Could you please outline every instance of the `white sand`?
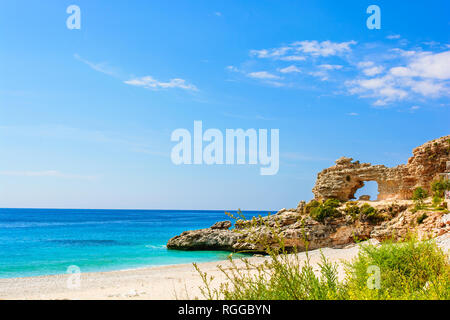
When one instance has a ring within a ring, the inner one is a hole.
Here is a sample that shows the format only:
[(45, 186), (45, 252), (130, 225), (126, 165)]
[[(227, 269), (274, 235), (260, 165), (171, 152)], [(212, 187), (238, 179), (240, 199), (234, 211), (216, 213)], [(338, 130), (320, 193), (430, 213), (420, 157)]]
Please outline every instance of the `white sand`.
[[(7, 279), (0, 279), (0, 299), (100, 299), (104, 300), (117, 299), (188, 299), (203, 298), (199, 289), (202, 284), (200, 276), (191, 264), (155, 267), (130, 270), (106, 272), (86, 273), (81, 274), (81, 286), (76, 289), (67, 289), (67, 282), (69, 275), (61, 275), (23, 278)], [(325, 248), (309, 252), (311, 265), (317, 269), (317, 264), (320, 260), (320, 251), (322, 251), (328, 260), (338, 264), (339, 277), (341, 281), (345, 275), (342, 262), (351, 260), (357, 255), (359, 248), (356, 244), (343, 249), (337, 249)], [(212, 286), (217, 286), (221, 283), (226, 281), (225, 275), (217, 269), (217, 264), (225, 267), (230, 264), (227, 260), (219, 262), (199, 263), (200, 269), (215, 278)], [(450, 232), (436, 239), (439, 246), (448, 252), (450, 245)], [(270, 258), (264, 257), (250, 257), (251, 263), (261, 263)], [(305, 261), (306, 253), (298, 253), (299, 261)], [(242, 264), (242, 260), (236, 263)]]
[[(154, 267), (120, 271), (85, 273), (81, 274), (80, 288), (68, 289), (67, 284), (69, 275), (60, 275), (22, 278), (6, 279), (0, 279), (0, 299), (100, 299), (104, 300), (113, 299), (203, 299), (199, 288), (202, 284), (200, 276), (191, 264)], [(347, 249), (337, 249), (323, 248), (323, 252), (330, 261), (335, 262), (352, 259), (357, 253), (358, 247), (354, 246)], [(215, 277), (213, 285), (226, 281), (225, 275), (217, 269), (217, 265), (228, 266), (228, 261), (200, 263), (199, 266), (201, 270)], [(320, 253), (318, 249), (309, 253), (312, 265), (316, 265), (320, 260)], [(269, 258), (266, 257), (250, 257), (251, 263), (260, 263)], [(305, 261), (305, 253), (299, 253), (299, 258)], [(339, 266), (340, 275), (343, 276), (343, 268)], [(237, 260), (238, 264), (243, 262)]]

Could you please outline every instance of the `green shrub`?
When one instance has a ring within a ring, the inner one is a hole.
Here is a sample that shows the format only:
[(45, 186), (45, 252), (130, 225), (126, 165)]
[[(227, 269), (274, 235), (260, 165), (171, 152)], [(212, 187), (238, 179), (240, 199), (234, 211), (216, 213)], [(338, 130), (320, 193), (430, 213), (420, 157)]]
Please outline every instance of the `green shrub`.
[[(450, 266), (446, 256), (437, 246), (434, 242), (419, 242), (413, 238), (403, 243), (397, 243), (387, 242), (378, 247), (370, 245), (362, 247), (356, 259), (352, 263), (348, 264), (347, 275), (349, 299), (443, 299), (448, 300), (450, 296)], [(370, 266), (377, 266), (381, 272), (381, 288), (377, 290), (371, 290), (367, 288), (368, 275), (366, 270)]]
[(442, 203), (443, 199), (437, 195), (435, 194), (433, 197), (432, 202), (433, 206), (437, 207), (438, 206)]
[(341, 203), (340, 202), (338, 199), (328, 199), (324, 202), (324, 206), (335, 208), (339, 207)]
[(383, 220), (383, 217), (379, 214), (377, 210), (368, 204), (363, 204), (360, 209), (360, 214), (361, 220), (366, 220), (374, 223)]
[(428, 196), (428, 192), (427, 194), (426, 190), (421, 187), (418, 187), (414, 190), (412, 200), (414, 200), (416, 210), (419, 210), (423, 208), (424, 206), (424, 201)]
[(357, 220), (358, 219), (360, 214), (360, 210), (359, 206), (355, 204), (351, 204), (347, 203), (345, 208), (344, 209), (345, 214), (349, 215), (351, 216), (353, 221)]
[[(360, 250), (356, 258), (345, 265), (346, 272), (345, 279), (339, 280), (336, 264), (330, 263), (321, 253), (321, 261), (318, 265), (319, 272), (315, 273), (308, 254), (303, 262), (298, 255), (278, 254), (271, 253), (269, 260), (261, 264), (253, 263), (247, 259), (242, 260), (243, 264), (239, 265), (230, 257), (231, 267), (218, 267), (226, 275), (227, 281), (215, 289), (210, 285), (213, 278), (204, 273), (194, 264), (203, 281), (204, 286), (200, 288), (205, 298), (210, 299), (241, 300), (364, 300), (399, 300), (450, 299), (450, 266), (446, 256), (433, 242), (419, 242), (413, 238), (403, 243), (397, 243), (387, 242), (377, 246), (365, 244), (360, 245)], [(379, 269), (380, 286), (376, 288), (369, 288), (368, 284), (372, 275), (368, 272), (370, 266)]]
[(319, 201), (315, 200), (311, 200), (310, 202), (306, 204), (305, 209), (305, 213), (308, 214), (311, 212), (311, 209), (315, 208), (319, 206), (320, 206), (321, 203)]
[(351, 204), (347, 203), (346, 207), (344, 208), (344, 212), (352, 217), (353, 221), (359, 219), (362, 221), (368, 221), (372, 223), (375, 223), (384, 220), (384, 217), (374, 208), (368, 204), (364, 204), (360, 207), (356, 204)]
[(310, 209), (310, 217), (317, 221), (322, 222), (327, 218), (331, 218), (340, 216), (340, 213), (336, 208), (340, 206), (340, 201), (336, 199), (327, 199), (323, 204), (319, 203), (319, 205)]
[(339, 211), (338, 211), (334, 208), (322, 205), (320, 206), (312, 209), (310, 214), (311, 218), (312, 218), (317, 221), (322, 222), (326, 219), (324, 218), (330, 218), (335, 217), (339, 215)]
[(417, 218), (417, 222), (418, 224), (422, 224), (423, 222), (428, 216), (426, 213), (424, 213), (418, 217)]
[(433, 195), (440, 198), (444, 198), (444, 195), (446, 190), (450, 190), (450, 180), (447, 180), (442, 178), (438, 180), (433, 182), (431, 185), (431, 190), (433, 191)]

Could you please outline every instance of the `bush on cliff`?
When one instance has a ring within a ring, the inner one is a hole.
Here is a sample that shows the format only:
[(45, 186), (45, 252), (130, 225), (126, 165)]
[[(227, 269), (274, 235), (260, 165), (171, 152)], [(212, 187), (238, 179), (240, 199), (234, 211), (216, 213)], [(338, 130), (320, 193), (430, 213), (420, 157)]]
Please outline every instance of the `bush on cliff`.
[(417, 222), (417, 224), (422, 224), (425, 219), (429, 217), (428, 216), (426, 213), (421, 214), (423, 215), (418, 216), (416, 220)]
[(445, 191), (450, 190), (450, 180), (447, 180), (442, 178), (438, 180), (431, 183), (431, 189), (433, 192), (433, 197), (432, 202), (435, 207), (438, 207), (442, 202), (445, 196)]
[(352, 220), (354, 221), (358, 219), (360, 214), (360, 209), (358, 205), (353, 202), (351, 203), (347, 203), (345, 208), (343, 210), (347, 215), (351, 216)]
[(363, 204), (360, 208), (357, 204), (352, 203), (348, 204), (347, 204), (345, 208), (343, 209), (346, 214), (351, 216), (353, 220), (354, 221), (358, 219), (362, 221), (368, 221), (372, 223), (375, 223), (384, 220), (384, 217), (374, 208), (368, 204), (367, 203)]
[(375, 223), (384, 220), (383, 216), (381, 216), (377, 210), (368, 204), (363, 204), (360, 209), (360, 216), (361, 220), (366, 221), (370, 221), (368, 222)]
[(340, 216), (340, 212), (336, 208), (340, 206), (340, 204), (339, 200), (335, 199), (328, 199), (323, 203), (319, 203), (318, 206), (311, 208), (310, 213), (311, 218), (312, 218), (317, 221), (322, 222), (327, 218), (332, 218)]
[(418, 210), (423, 209), (424, 207), (424, 201), (428, 196), (428, 192), (427, 194), (426, 190), (421, 187), (417, 187), (413, 192), (412, 200), (414, 200), (415, 204), (415, 209)]
[(442, 179), (442, 178), (438, 180), (433, 182), (431, 185), (431, 190), (432, 190), (434, 194), (433, 195), (438, 197), (440, 198), (444, 198), (444, 195), (445, 191), (450, 190), (450, 180)]
[(320, 206), (321, 203), (319, 201), (315, 200), (311, 200), (310, 202), (305, 205), (304, 212), (306, 214), (310, 214), (310, 213), (312, 209), (317, 207)]

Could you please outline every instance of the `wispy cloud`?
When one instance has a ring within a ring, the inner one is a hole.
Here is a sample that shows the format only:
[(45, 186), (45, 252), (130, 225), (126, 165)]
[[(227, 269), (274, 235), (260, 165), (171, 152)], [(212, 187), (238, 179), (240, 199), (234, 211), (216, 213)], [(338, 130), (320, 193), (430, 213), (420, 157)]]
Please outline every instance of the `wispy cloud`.
[(111, 76), (116, 76), (116, 71), (110, 66), (105, 62), (97, 63), (92, 62), (82, 58), (78, 54), (74, 54), (74, 58), (82, 62), (87, 65), (94, 70), (105, 74)]
[(285, 46), (269, 49), (251, 50), (249, 55), (259, 58), (269, 58), (290, 61), (297, 61), (306, 60), (306, 56), (323, 56), (321, 57), (333, 56), (343, 54), (351, 51), (351, 46), (356, 44), (357, 42), (352, 40), (345, 42), (333, 42), (328, 40), (320, 42), (316, 40), (307, 40), (303, 41), (297, 41)]
[(71, 174), (63, 173), (59, 171), (55, 170), (46, 170), (44, 171), (0, 171), (0, 175), (4, 176), (27, 177), (51, 177), (69, 179), (94, 180), (95, 178), (96, 180), (96, 176), (81, 175), (75, 174)]
[(179, 78), (172, 79), (166, 82), (159, 81), (155, 79), (151, 76), (143, 76), (145, 77), (131, 79), (123, 82), (126, 84), (134, 86), (142, 87), (148, 89), (154, 90), (174, 88), (179, 88), (184, 90), (193, 91), (198, 91), (197, 87), (193, 84), (189, 84), (186, 80)]
[(386, 39), (392, 40), (396, 39), (400, 39), (401, 37), (401, 36), (397, 34), (394, 34), (386, 36)]
[[(157, 90), (163, 89), (178, 88), (189, 91), (198, 91), (198, 88), (194, 85), (187, 82), (186, 80), (179, 78), (170, 79), (170, 80), (166, 82), (162, 81), (158, 81), (151, 76), (144, 76), (123, 81), (123, 83), (130, 85), (141, 87), (148, 89)], [(92, 69), (99, 72), (112, 76), (117, 77), (117, 73), (114, 68), (109, 65), (105, 62), (99, 63), (95, 63), (82, 58), (79, 54), (74, 54), (75, 59), (80, 61), (87, 65)]]
[(351, 50), (351, 46), (357, 44), (357, 42), (353, 40), (345, 42), (333, 42), (328, 40), (320, 42), (315, 40), (310, 41), (299, 41), (292, 44), (296, 50), (314, 56), (322, 56), (324, 57), (336, 55), (352, 51)]
[(349, 92), (364, 98), (375, 98), (374, 106), (385, 106), (393, 102), (411, 99), (416, 97), (427, 98), (439, 98), (449, 94), (450, 64), (450, 51), (438, 53), (415, 51), (407, 51), (398, 49), (393, 51), (398, 54), (400, 61), (386, 69), (382, 66), (377, 66), (372, 62), (362, 62), (357, 65), (362, 68), (363, 75), (356, 79), (345, 82), (349, 88)]
[(259, 71), (257, 72), (252, 72), (247, 74), (249, 77), (257, 79), (281, 79), (281, 77), (273, 74), (266, 71)]
[[(309, 76), (314, 81), (327, 81), (327, 90), (332, 85), (337, 87), (331, 92), (335, 94), (355, 95), (360, 98), (369, 99), (374, 106), (387, 106), (397, 102), (410, 101), (417, 99), (438, 99), (450, 95), (450, 46), (435, 46), (426, 51), (418, 45), (413, 45), (408, 49), (409, 42), (394, 33), (386, 37), (391, 40), (396, 39), (401, 41), (378, 43), (371, 42), (359, 44), (353, 40), (341, 42), (310, 40), (298, 41), (273, 48), (266, 49), (250, 50), (251, 61), (247, 61), (239, 67), (230, 66), (226, 69), (277, 87), (303, 88)], [(286, 65), (285, 61), (290, 61), (291, 65)], [(401, 48), (395, 47), (400, 44)]]
[(284, 73), (298, 73), (302, 71), (297, 67), (294, 65), (290, 65), (290, 66), (283, 68), (279, 69), (279, 72)]

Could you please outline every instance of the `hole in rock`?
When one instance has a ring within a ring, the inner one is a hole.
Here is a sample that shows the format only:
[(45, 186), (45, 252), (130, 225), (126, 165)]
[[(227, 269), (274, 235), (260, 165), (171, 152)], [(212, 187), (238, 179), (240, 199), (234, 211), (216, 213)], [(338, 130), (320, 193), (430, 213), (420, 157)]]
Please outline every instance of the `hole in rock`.
[(377, 200), (378, 194), (378, 183), (375, 181), (364, 181), (364, 186), (357, 190), (354, 196), (356, 200), (360, 198), (360, 196), (370, 196), (370, 200), (373, 201)]

